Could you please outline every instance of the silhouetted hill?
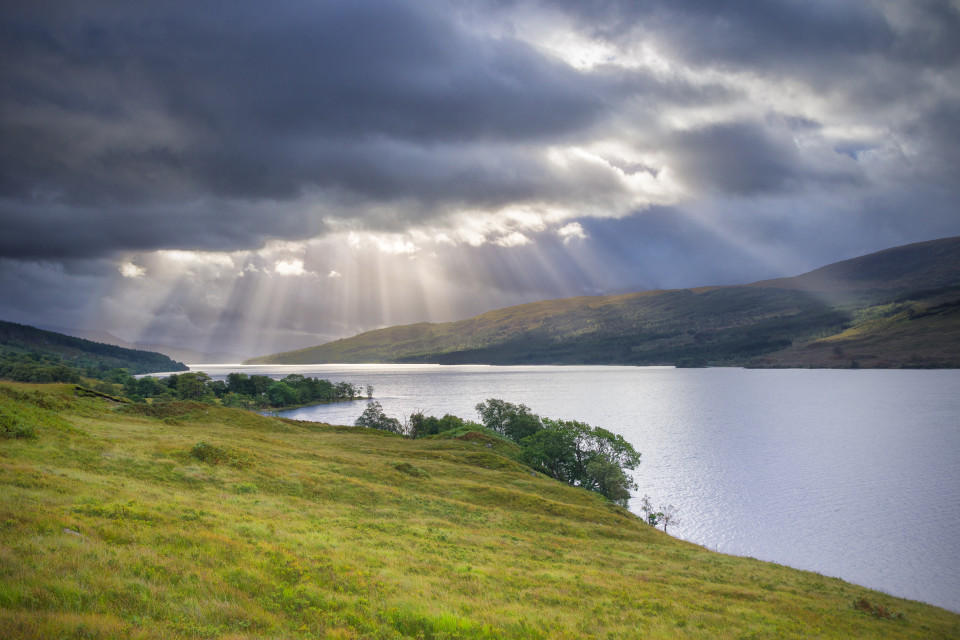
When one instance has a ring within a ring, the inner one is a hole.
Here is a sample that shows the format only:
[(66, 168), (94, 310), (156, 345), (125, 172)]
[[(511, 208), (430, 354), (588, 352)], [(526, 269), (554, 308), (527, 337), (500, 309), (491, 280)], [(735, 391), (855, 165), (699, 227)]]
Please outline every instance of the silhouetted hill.
[(101, 370), (119, 368), (125, 368), (132, 374), (187, 370), (186, 366), (160, 353), (126, 348), (102, 343), (15, 323), (0, 321), (0, 354), (10, 355), (21, 354), (32, 354), (61, 362), (70, 366), (82, 369), (90, 367)]
[(299, 364), (333, 362), (422, 362), (452, 364), (581, 364), (680, 365), (960, 367), (960, 237), (903, 246), (832, 264), (799, 276), (737, 286), (651, 291), (613, 296), (567, 298), (508, 307), (454, 323), (424, 323), (386, 328), (314, 347), (251, 359), (249, 363)]
[(231, 364), (241, 362), (246, 356), (228, 352), (209, 352), (157, 343), (130, 342), (103, 331), (82, 331), (57, 327), (47, 327), (49, 330), (80, 338), (135, 350), (151, 351), (163, 354), (175, 361), (192, 364)]
[(831, 264), (799, 276), (757, 282), (750, 286), (784, 288), (826, 292), (841, 291), (877, 292), (894, 290), (905, 291), (914, 291), (944, 287), (957, 284), (960, 277), (960, 238), (954, 237), (901, 246)]

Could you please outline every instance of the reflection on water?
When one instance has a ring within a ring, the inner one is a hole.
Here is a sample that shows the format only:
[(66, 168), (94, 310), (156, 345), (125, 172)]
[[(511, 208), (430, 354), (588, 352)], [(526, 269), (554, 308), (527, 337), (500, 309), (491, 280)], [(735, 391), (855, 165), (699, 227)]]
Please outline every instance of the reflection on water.
[[(676, 504), (680, 521), (673, 534), (723, 552), (755, 557), (810, 570), (960, 611), (960, 466), (956, 461), (960, 448), (960, 371), (793, 370), (695, 369), (612, 367), (509, 367), (410, 365), (341, 365), (232, 367), (197, 365), (217, 379), (236, 369), (279, 377), (295, 373), (372, 386), (387, 415), (402, 418), (415, 411), (476, 419), (474, 404), (492, 397), (525, 404), (543, 416), (580, 420), (622, 434), (644, 455), (636, 476), (641, 496), (648, 493), (656, 504)], [(284, 413), (288, 417), (351, 425), (365, 407), (365, 401), (304, 408)]]

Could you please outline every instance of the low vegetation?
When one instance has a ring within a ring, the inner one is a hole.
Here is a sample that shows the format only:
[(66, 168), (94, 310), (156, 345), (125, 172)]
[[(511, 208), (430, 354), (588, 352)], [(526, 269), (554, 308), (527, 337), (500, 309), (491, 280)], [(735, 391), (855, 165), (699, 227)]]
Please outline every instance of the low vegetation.
[(960, 616), (935, 607), (901, 599), (816, 574), (749, 559), (722, 555), (670, 537), (599, 495), (555, 481), (500, 453), (486, 432), (465, 431), (458, 437), (403, 438), (383, 431), (297, 422), (209, 404), (178, 400), (150, 405), (75, 395), (75, 386), (0, 383), (0, 416), (14, 415), (33, 430), (33, 438), (0, 437), (0, 638), (182, 638), (241, 639), (268, 638), (550, 638), (960, 638)]

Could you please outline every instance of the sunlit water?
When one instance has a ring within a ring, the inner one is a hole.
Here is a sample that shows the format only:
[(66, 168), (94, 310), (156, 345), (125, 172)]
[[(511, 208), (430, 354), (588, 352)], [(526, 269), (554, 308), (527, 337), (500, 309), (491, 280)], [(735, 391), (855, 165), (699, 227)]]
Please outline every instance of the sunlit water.
[[(527, 405), (543, 416), (580, 420), (624, 435), (643, 455), (635, 477), (641, 489), (630, 507), (638, 512), (639, 496), (650, 494), (654, 505), (673, 503), (680, 519), (670, 533), (722, 552), (770, 560), (960, 611), (960, 371), (683, 369), (619, 367), (515, 367), (400, 365), (229, 366), (195, 365), (218, 379), (235, 370), (281, 377), (292, 372), (375, 387), (375, 396), (387, 414), (401, 419), (418, 409), (438, 416), (448, 413), (476, 420), (475, 403), (494, 397)], [(364, 401), (310, 407), (282, 413), (288, 417), (351, 425), (367, 405)]]

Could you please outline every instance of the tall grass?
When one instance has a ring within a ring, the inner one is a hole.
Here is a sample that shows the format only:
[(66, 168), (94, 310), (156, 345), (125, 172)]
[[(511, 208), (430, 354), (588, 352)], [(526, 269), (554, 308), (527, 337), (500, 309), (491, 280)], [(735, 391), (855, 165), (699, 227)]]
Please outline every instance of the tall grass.
[[(895, 598), (834, 579), (758, 561), (721, 555), (667, 536), (593, 494), (549, 480), (486, 447), (483, 441), (429, 439), (414, 441), (367, 430), (293, 422), (230, 409), (185, 403), (163, 415), (139, 412), (101, 398), (77, 398), (69, 386), (0, 385), (0, 412), (26, 418), (36, 437), (0, 439), (0, 638), (717, 638), (770, 637), (960, 638), (960, 616), (923, 604)], [(858, 601), (897, 616), (870, 615)]]

